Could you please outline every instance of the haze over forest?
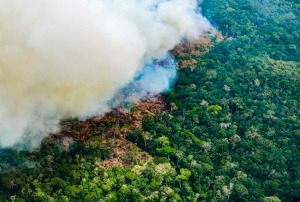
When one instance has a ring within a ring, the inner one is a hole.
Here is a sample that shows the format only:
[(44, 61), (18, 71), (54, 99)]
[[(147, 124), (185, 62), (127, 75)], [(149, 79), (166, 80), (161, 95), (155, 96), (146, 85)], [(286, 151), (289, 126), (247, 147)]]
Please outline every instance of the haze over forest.
[(300, 201), (300, 104), (300, 0), (200, 0), (9, 0), (0, 0), (0, 202), (51, 202), (130, 201), (204, 201), (286, 202)]

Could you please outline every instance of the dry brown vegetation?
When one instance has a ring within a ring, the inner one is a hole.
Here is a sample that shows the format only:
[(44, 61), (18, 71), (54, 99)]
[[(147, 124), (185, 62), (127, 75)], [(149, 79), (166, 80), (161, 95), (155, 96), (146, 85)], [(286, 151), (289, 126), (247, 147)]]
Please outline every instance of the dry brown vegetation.
[(189, 66), (192, 70), (197, 66), (194, 64), (198, 63), (198, 61), (194, 59), (191, 58), (192, 55), (199, 56), (209, 51), (214, 45), (212, 41), (212, 37), (216, 37), (216, 41), (217, 43), (223, 40), (225, 40), (224, 39), (221, 32), (217, 32), (213, 30), (209, 31), (202, 34), (202, 36), (199, 40), (195, 41), (184, 41), (179, 45), (175, 47), (171, 53), (177, 58), (186, 58), (177, 62), (180, 63), (180, 68), (185, 68)]
[(121, 168), (126, 167), (131, 167), (134, 163), (133, 159), (137, 159), (137, 163), (141, 163), (143, 164), (146, 162), (150, 161), (154, 158), (146, 152), (138, 148), (131, 142), (124, 139), (117, 139), (115, 140), (111, 139), (107, 139), (109, 140), (104, 140), (103, 143), (106, 148), (111, 150), (109, 158), (101, 162), (101, 167), (107, 170), (110, 166), (111, 167), (117, 166)]
[[(134, 129), (142, 129), (142, 119), (144, 115), (154, 115), (159, 112), (170, 111), (170, 106), (168, 105), (165, 97), (159, 94), (160, 95), (153, 95), (133, 104), (134, 112), (124, 110), (121, 106), (113, 110), (114, 111), (105, 115), (91, 118), (84, 121), (74, 120), (68, 120), (64, 121), (60, 132), (51, 136), (52, 137), (47, 138), (47, 142), (50, 143), (54, 141), (62, 141), (63, 147), (67, 151), (69, 146), (73, 141), (85, 142), (83, 143), (88, 144), (93, 142), (95, 137), (101, 137), (102, 141), (102, 145), (110, 151), (110, 155), (109, 158), (101, 162), (101, 166), (106, 169), (111, 166), (128, 167), (133, 164), (133, 159), (135, 159), (139, 162), (147, 162), (153, 158), (146, 152), (138, 148), (131, 142), (125, 139), (128, 134)], [(114, 125), (111, 127), (105, 127), (105, 122)], [(121, 121), (125, 124), (122, 128), (118, 127)]]

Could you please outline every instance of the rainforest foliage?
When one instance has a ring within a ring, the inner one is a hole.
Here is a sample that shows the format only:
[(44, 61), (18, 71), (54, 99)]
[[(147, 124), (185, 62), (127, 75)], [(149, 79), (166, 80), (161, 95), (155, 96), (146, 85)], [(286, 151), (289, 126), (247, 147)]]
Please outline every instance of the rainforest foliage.
[(129, 168), (112, 167), (106, 170), (101, 167), (101, 161), (107, 158), (110, 150), (103, 147), (100, 136), (87, 144), (77, 143), (72, 144), (69, 151), (63, 151), (60, 145), (43, 144), (41, 150), (30, 153), (10, 150), (2, 151), (0, 165), (1, 174), (0, 193), (0, 201), (32, 202), (77, 201), (232, 201), (291, 202), (300, 200), (300, 102), (300, 0), (204, 0), (201, 4), (204, 15), (221, 30), (225, 38), (207, 53), (201, 56), (176, 57), (178, 61), (193, 59), (198, 61), (195, 69), (186, 68), (179, 70), (179, 78), (172, 91), (166, 94), (171, 107), (171, 112), (159, 113), (154, 116), (144, 116), (142, 130), (135, 130), (126, 137), (140, 148), (148, 152), (154, 157), (153, 161), (141, 162), (136, 159), (134, 154), (128, 156), (134, 164)]

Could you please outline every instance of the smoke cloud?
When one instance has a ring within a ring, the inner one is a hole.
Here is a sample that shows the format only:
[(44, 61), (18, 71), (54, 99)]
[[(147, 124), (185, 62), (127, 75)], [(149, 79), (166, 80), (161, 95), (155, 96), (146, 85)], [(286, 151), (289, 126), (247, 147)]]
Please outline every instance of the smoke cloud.
[[(174, 70), (160, 70), (155, 73), (148, 74), (146, 69), (157, 59), (166, 57), (167, 52), (173, 48), (184, 38), (190, 40), (197, 39), (202, 31), (210, 27), (209, 22), (202, 16), (194, 11), (197, 6), (197, 0), (36, 0), (0, 0), (0, 129), (0, 146), (8, 147), (24, 141), (25, 137), (40, 141), (42, 137), (58, 130), (58, 124), (61, 119), (72, 116), (82, 118), (105, 113), (110, 110), (108, 103), (120, 89), (124, 88), (140, 74), (144, 74), (147, 91), (159, 92), (167, 89), (170, 81), (174, 76)], [(143, 89), (143, 84), (138, 86)], [(152, 86), (148, 84), (154, 82)]]

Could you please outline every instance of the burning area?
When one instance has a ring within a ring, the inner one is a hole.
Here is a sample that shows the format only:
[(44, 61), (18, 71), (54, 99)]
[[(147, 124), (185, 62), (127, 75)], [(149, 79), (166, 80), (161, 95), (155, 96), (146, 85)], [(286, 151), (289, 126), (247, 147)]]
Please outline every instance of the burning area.
[[(0, 0), (0, 121), (0, 147), (10, 147), (20, 143), (29, 147), (37, 147), (42, 139), (50, 134), (60, 132), (60, 121), (69, 117), (77, 117), (81, 120), (108, 112), (132, 95), (136, 95), (136, 100), (144, 99), (149, 94), (165, 92), (176, 79), (176, 68), (169, 68), (176, 64), (175, 59), (165, 59), (171, 57), (169, 53), (182, 39), (195, 40), (199, 38), (203, 30), (207, 30), (212, 25), (197, 11), (197, 0), (147, 0), (143, 1), (135, 0), (30, 0), (23, 1), (16, 0)], [(161, 67), (154, 69), (157, 65)]]

